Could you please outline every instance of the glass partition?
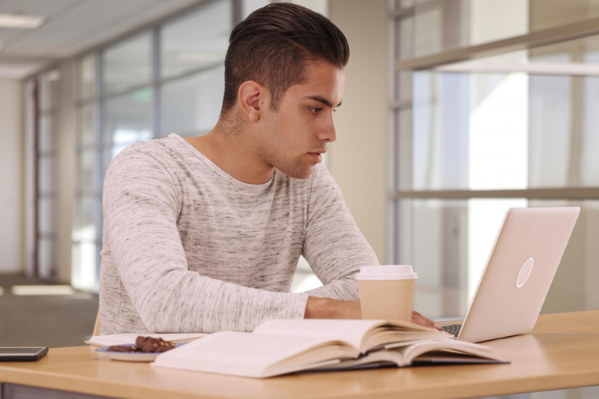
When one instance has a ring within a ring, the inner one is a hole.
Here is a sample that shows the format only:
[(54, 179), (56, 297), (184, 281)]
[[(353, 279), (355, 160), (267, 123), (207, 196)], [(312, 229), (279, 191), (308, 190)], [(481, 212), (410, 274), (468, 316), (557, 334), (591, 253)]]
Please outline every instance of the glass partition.
[(599, 254), (594, 243), (599, 237), (599, 201), (590, 200), (585, 201), (530, 200), (513, 198), (509, 199), (434, 200), (404, 200), (406, 206), (410, 208), (413, 216), (411, 254), (411, 263), (418, 274), (414, 308), (430, 317), (463, 318), (477, 286), (505, 214), (510, 207), (580, 206), (581, 212), (542, 310), (543, 314), (599, 308), (599, 295), (594, 285), (599, 276), (594, 260)]
[(96, 59), (95, 54), (91, 54), (86, 56), (80, 60), (77, 76), (78, 76), (78, 99), (88, 99), (94, 97), (96, 94), (95, 82), (96, 68)]
[[(228, 0), (215, 0), (202, 3), (192, 10), (156, 24), (79, 58), (77, 76), (78, 176), (72, 251), (73, 261), (72, 283), (77, 288), (97, 291), (99, 282), (100, 253), (102, 246), (102, 186), (106, 168), (118, 153), (131, 144), (163, 137), (172, 132), (185, 136), (194, 136), (206, 133), (218, 121), (224, 88), (224, 60), (230, 32), (235, 23), (234, 19), (239, 18), (268, 3), (268, 0), (246, 0), (239, 2)], [(315, 283), (306, 269), (300, 269), (303, 277), (301, 288), (312, 287)], [(321, 12), (326, 9), (326, 0), (311, 2)]]
[(103, 122), (103, 144), (115, 147), (123, 147), (141, 141), (147, 141), (153, 139), (152, 114), (152, 88), (144, 88), (133, 93), (109, 99), (104, 103)]
[(413, 73), (412, 87), (413, 93), (413, 190), (465, 189), (513, 189), (559, 187), (597, 187), (599, 163), (594, 155), (599, 152), (599, 118), (594, 110), (599, 106), (599, 69), (594, 65), (599, 49), (597, 36), (526, 52), (507, 53), (501, 56)]
[(164, 84), (162, 88), (162, 117), (161, 136), (166, 136), (171, 133), (177, 133), (183, 136), (195, 136), (205, 134), (217, 123), (220, 113), (224, 89), (224, 67), (218, 67), (189, 77)]
[(102, 56), (102, 75), (103, 93), (110, 93), (119, 92), (134, 87), (150, 83), (152, 78), (152, 44), (150, 32), (145, 32), (116, 44), (103, 51)]
[(222, 64), (228, 47), (228, 37), (233, 27), (232, 10), (232, 1), (225, 1), (213, 2), (190, 14), (164, 25), (161, 30), (161, 58), (162, 62), (161, 69), (162, 77), (170, 77), (180, 75), (190, 71)]
[[(509, 207), (581, 206), (582, 211), (542, 311), (550, 312), (598, 309), (599, 301), (588, 281), (597, 277), (593, 264), (599, 194), (599, 134), (599, 118), (595, 110), (599, 105), (599, 34), (573, 40), (561, 41), (527, 50), (511, 51), (470, 61), (412, 70), (395, 70), (391, 105), (393, 156), (389, 164), (392, 179), (390, 204), (392, 225), (388, 263), (412, 263), (419, 275), (415, 299), (415, 308), (431, 317), (463, 317), (474, 292), (504, 214)], [(480, 0), (448, 2), (397, 0), (394, 11), (394, 61), (409, 61), (424, 55), (438, 54), (442, 58), (452, 49), (482, 43), (497, 45), (498, 40), (571, 23), (580, 23), (599, 14), (596, 3), (584, 0), (570, 2), (512, 1)], [(565, 18), (547, 14), (546, 10), (562, 10)], [(507, 17), (511, 9), (517, 17), (514, 21)]]
[[(564, 25), (580, 23), (599, 17), (599, 4), (593, 0), (573, 0), (569, 1), (555, 0), (450, 0), (412, 0), (408, 1), (396, 0), (394, 5), (396, 18), (407, 21), (411, 26), (411, 49), (410, 58), (435, 55), (460, 48), (480, 45), (559, 27)], [(396, 43), (405, 39), (405, 35), (396, 32)]]
[(34, 146), (37, 150), (36, 157), (37, 171), (37, 185), (34, 189), (34, 196), (37, 209), (37, 218), (34, 217), (36, 247), (37, 251), (36, 268), (33, 273), (36, 277), (47, 280), (56, 279), (58, 264), (56, 247), (57, 241), (58, 201), (57, 203), (58, 186), (57, 153), (56, 143), (59, 137), (58, 117), (60, 74), (56, 68), (40, 74), (37, 78), (38, 96), (39, 113), (33, 113), (37, 120), (38, 131), (34, 138)]

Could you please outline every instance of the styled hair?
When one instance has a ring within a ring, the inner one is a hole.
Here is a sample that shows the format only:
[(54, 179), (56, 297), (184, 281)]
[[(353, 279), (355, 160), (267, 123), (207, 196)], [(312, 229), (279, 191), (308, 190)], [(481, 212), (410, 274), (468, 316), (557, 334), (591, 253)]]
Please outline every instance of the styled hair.
[(264, 86), (270, 91), (272, 98), (271, 108), (276, 111), (283, 96), (289, 87), (307, 81), (306, 68), (310, 62), (322, 60), (342, 69), (348, 63), (350, 52), (346, 37), (331, 21), (322, 15), (299, 5), (288, 3), (272, 3), (253, 12), (233, 29), (229, 39), (229, 45), (225, 60), (225, 88), (221, 115), (229, 111), (235, 105), (239, 88), (243, 83), (250, 80), (255, 81)]

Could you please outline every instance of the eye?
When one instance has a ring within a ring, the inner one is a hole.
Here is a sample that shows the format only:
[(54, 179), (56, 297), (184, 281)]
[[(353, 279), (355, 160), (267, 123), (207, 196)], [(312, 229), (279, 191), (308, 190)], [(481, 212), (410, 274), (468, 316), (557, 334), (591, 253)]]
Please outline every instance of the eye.
[(324, 109), (321, 107), (308, 107), (308, 108), (313, 114), (317, 114)]

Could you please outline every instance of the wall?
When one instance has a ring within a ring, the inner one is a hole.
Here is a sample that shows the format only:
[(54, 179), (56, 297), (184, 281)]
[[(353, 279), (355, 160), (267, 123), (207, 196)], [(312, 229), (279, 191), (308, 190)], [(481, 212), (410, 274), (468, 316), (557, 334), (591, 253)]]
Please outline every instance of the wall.
[(23, 100), (22, 91), (22, 85), (20, 81), (6, 80), (0, 80), (0, 221), (0, 273), (18, 273), (23, 271), (24, 247), (23, 231), (24, 191), (23, 161), (24, 145), (22, 126)]
[(330, 146), (329, 168), (340, 188), (347, 204), (363, 234), (375, 250), (380, 262), (385, 262), (385, 228), (386, 182), (387, 169), (386, 160), (387, 121), (388, 109), (387, 97), (388, 73), (387, 45), (388, 27), (387, 2), (383, 0), (364, 1), (358, 0), (331, 0), (329, 4), (329, 17), (345, 34), (350, 45), (351, 53), (349, 64), (346, 68), (346, 81), (343, 105), (339, 108), (335, 118), (338, 136), (337, 141)]

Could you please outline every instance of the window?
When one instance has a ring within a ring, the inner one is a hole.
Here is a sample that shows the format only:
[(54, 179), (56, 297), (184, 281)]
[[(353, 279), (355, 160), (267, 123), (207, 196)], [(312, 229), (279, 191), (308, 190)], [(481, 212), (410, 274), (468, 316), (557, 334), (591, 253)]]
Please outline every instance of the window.
[(60, 74), (58, 70), (51, 70), (42, 73), (32, 79), (28, 85), (31, 95), (29, 105), (28, 119), (33, 122), (28, 131), (28, 138), (34, 154), (32, 166), (33, 174), (32, 199), (35, 205), (35, 211), (31, 218), (30, 225), (35, 233), (33, 237), (28, 239), (33, 245), (30, 251), (34, 254), (32, 276), (51, 281), (57, 277), (57, 255), (56, 251), (58, 210), (57, 197), (57, 150), (55, 146), (58, 136), (58, 110)]
[[(414, 264), (419, 276), (414, 306), (429, 317), (449, 317), (464, 316), (506, 210), (513, 206), (581, 206), (582, 212), (545, 304), (544, 312), (581, 310), (598, 307), (599, 299), (585, 279), (594, 274), (592, 244), (597, 238), (597, 207), (599, 196), (599, 164), (594, 155), (599, 151), (598, 120), (593, 111), (599, 104), (598, 72), (594, 66), (599, 52), (598, 38), (583, 23), (591, 13), (563, 4), (564, 18), (552, 19), (542, 1), (514, 2), (477, 0), (451, 2), (433, 1), (396, 2), (394, 11), (394, 97), (392, 101), (394, 156), (390, 166), (393, 175), (389, 207), (392, 211), (389, 262)], [(553, 28), (564, 23), (573, 34), (565, 36)], [(545, 38), (542, 47), (531, 33), (535, 32)], [(505, 38), (515, 40), (509, 46), (501, 47)], [(586, 5), (588, 12), (594, 5), (582, 0)], [(496, 7), (502, 7), (502, 13), (493, 12)]]
[(151, 32), (145, 32), (138, 35), (118, 43), (108, 48), (102, 52), (102, 93), (117, 93), (130, 88), (149, 84), (152, 79), (152, 41)]
[(99, 124), (99, 103), (94, 101), (94, 97), (98, 95), (97, 66), (99, 59), (96, 54), (91, 54), (79, 60), (78, 75), (77, 96), (79, 101), (77, 109), (77, 173), (76, 196), (72, 237), (73, 241), (72, 256), (72, 276), (71, 280), (74, 287), (81, 289), (94, 289), (97, 283), (97, 267), (99, 260), (99, 255), (98, 251), (101, 246), (101, 237), (99, 226), (101, 219), (101, 184), (98, 166), (103, 147), (99, 138), (98, 130)]
[[(204, 135), (215, 125), (219, 116), (224, 88), (224, 59), (228, 45), (228, 38), (237, 18), (247, 15), (255, 9), (266, 4), (265, 0), (234, 2), (230, 0), (217, 0), (200, 4), (196, 10), (168, 20), (80, 58), (77, 70), (77, 113), (78, 139), (77, 148), (78, 170), (72, 253), (73, 257), (72, 282), (75, 288), (97, 291), (99, 286), (100, 253), (102, 246), (102, 185), (107, 166), (122, 149), (134, 143), (164, 137), (173, 132), (186, 136)], [(321, 285), (304, 260), (299, 267), (294, 289), (303, 291)], [(324, 0), (313, 3), (326, 10)], [(49, 202), (43, 205), (50, 208), (53, 203)]]
[(166, 78), (181, 75), (195, 70), (218, 67), (222, 67), (228, 45), (228, 39), (233, 26), (233, 13), (231, 1), (220, 1), (211, 3), (184, 17), (165, 24), (162, 28), (160, 49), (161, 53), (161, 77)]
[(206, 71), (184, 78), (165, 83), (162, 89), (162, 105), (161, 136), (166, 136), (172, 132), (185, 136), (195, 136), (207, 133), (217, 123), (220, 113), (224, 89), (224, 66), (220, 65)]

